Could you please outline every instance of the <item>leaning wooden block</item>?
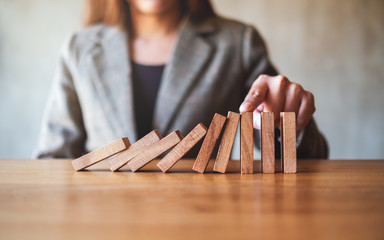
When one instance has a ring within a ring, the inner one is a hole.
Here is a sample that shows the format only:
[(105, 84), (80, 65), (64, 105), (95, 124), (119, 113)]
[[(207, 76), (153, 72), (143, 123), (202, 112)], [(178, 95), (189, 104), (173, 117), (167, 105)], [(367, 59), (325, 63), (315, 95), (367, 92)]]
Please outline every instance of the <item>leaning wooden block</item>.
[(254, 148), (253, 141), (253, 112), (245, 112), (241, 113), (240, 133), (241, 151), (240, 155), (241, 173), (244, 174), (253, 174), (253, 146)]
[(224, 130), (216, 159), (213, 169), (214, 171), (218, 172), (225, 173), (230, 156), (235, 137), (237, 129), (238, 124), (240, 119), (240, 114), (232, 112), (228, 112), (227, 118)]
[(108, 164), (111, 171), (115, 171), (119, 169), (128, 163), (128, 162), (142, 151), (148, 147), (161, 139), (162, 137), (159, 131), (158, 130), (154, 130), (149, 133), (137, 141), (128, 148), (117, 155), (113, 157), (108, 159)]
[(121, 138), (109, 144), (95, 150), (83, 156), (72, 161), (72, 164), (75, 170), (78, 171), (82, 170), (107, 158), (111, 156), (124, 150), (130, 146), (130, 142), (129, 142), (128, 138)]
[(281, 134), (281, 160), (283, 165), (283, 169), (284, 173), (296, 173), (297, 171), (296, 135), (296, 118), (294, 112), (283, 112), (280, 114)]
[(166, 172), (181, 158), (204, 137), (207, 131), (206, 127), (201, 123), (196, 126), (196, 127), (173, 148), (157, 165), (163, 172)]
[(135, 157), (130, 161), (128, 163), (128, 167), (132, 170), (130, 171), (134, 172), (138, 170), (160, 155), (174, 146), (182, 140), (183, 138), (182, 134), (178, 130), (171, 133), (157, 142), (153, 144), (147, 148)]
[(274, 124), (274, 113), (272, 112), (262, 112), (261, 115), (261, 156), (262, 172), (265, 173), (275, 173), (275, 146), (274, 129), (275, 131)]
[(204, 173), (205, 170), (207, 166), (217, 141), (219, 137), (223, 126), (226, 120), (226, 117), (216, 113), (214, 116), (207, 133), (201, 148), (195, 161), (192, 169), (200, 173)]

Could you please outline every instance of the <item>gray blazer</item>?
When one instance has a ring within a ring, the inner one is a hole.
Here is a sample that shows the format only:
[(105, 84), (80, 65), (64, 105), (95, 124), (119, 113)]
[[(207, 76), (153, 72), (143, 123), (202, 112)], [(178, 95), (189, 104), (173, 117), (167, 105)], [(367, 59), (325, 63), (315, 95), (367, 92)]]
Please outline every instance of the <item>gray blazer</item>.
[[(127, 33), (119, 28), (102, 25), (95, 25), (75, 33), (64, 46), (45, 114), (38, 146), (34, 157), (57, 157), (73, 158), (95, 149), (118, 138), (127, 137), (134, 143), (137, 139), (133, 95), (133, 90)], [(180, 24), (178, 39), (170, 60), (165, 67), (154, 111), (153, 129), (158, 129), (164, 136), (177, 128), (185, 135), (200, 122), (208, 126), (215, 112), (226, 115), (228, 111), (236, 111), (244, 98), (254, 80), (261, 74), (275, 75), (276, 71), (269, 60), (266, 48), (261, 37), (253, 27), (231, 20), (215, 17), (198, 24), (191, 21), (187, 18)], [(298, 150), (299, 157), (327, 157), (327, 142), (317, 129), (315, 124), (312, 120), (305, 130), (304, 139)]]

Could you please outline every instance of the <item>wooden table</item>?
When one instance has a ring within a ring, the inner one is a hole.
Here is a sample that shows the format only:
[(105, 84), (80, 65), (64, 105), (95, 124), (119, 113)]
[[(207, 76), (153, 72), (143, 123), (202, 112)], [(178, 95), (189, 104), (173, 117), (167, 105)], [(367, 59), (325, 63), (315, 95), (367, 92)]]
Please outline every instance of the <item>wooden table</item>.
[[(384, 160), (362, 161), (311, 160), (298, 162), (300, 174), (265, 174), (243, 175), (236, 173), (239, 169), (239, 161), (230, 161), (230, 173), (226, 174), (209, 173), (199, 174), (190, 171), (193, 161), (185, 160), (178, 163), (171, 173), (164, 174), (155, 168), (156, 161), (147, 166), (144, 172), (133, 173), (126, 171), (113, 173), (106, 170), (106, 165), (96, 166), (90, 171), (74, 173), (69, 160), (0, 160), (0, 239), (253, 239), (384, 239)], [(208, 170), (213, 169), (211, 160)]]

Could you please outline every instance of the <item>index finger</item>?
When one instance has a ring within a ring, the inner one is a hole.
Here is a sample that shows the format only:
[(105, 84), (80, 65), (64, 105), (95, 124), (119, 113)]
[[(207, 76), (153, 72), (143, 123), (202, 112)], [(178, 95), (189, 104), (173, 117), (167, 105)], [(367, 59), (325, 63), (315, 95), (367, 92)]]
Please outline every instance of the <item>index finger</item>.
[(266, 80), (267, 76), (265, 75), (260, 75), (257, 79), (252, 85), (250, 90), (244, 100), (242, 104), (240, 105), (239, 110), (241, 112), (250, 112), (255, 110), (265, 99), (268, 93), (268, 85)]

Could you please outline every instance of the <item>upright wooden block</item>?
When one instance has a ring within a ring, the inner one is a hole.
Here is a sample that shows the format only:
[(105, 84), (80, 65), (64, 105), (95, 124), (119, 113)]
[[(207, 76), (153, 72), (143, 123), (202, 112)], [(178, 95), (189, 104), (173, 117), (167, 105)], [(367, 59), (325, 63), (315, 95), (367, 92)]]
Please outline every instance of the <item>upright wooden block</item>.
[(72, 161), (72, 164), (75, 170), (78, 171), (82, 170), (103, 160), (111, 156), (124, 150), (131, 145), (128, 139), (129, 138), (122, 138), (115, 141), (97, 149), (87, 154)]
[(240, 118), (240, 114), (232, 112), (228, 112), (228, 113), (224, 130), (216, 159), (213, 169), (214, 171), (218, 172), (225, 173), (230, 156), (235, 137), (238, 125)]
[(201, 148), (195, 161), (192, 169), (200, 173), (204, 173), (205, 170), (207, 166), (217, 141), (219, 137), (223, 126), (226, 120), (226, 117), (216, 113), (214, 116), (212, 121), (210, 125), (203, 143)]
[(244, 174), (253, 174), (253, 149), (254, 145), (253, 140), (253, 112), (242, 112), (241, 115), (240, 133), (241, 151), (240, 155), (241, 173)]
[(283, 112), (280, 114), (281, 132), (281, 160), (283, 165), (283, 169), (284, 173), (297, 173), (297, 167), (296, 144), (296, 118), (294, 112)]
[(182, 139), (180, 143), (178, 143), (160, 162), (156, 165), (164, 172), (166, 172), (181, 158), (204, 137), (207, 131), (207, 128), (201, 123), (199, 123), (187, 136)]
[(138, 170), (143, 167), (155, 158), (157, 157), (174, 146), (182, 140), (183, 138), (182, 134), (181, 134), (178, 130), (171, 133), (157, 142), (148, 147), (130, 161), (128, 163), (128, 167), (132, 170), (130, 171), (134, 172)]
[(262, 112), (261, 115), (261, 156), (262, 172), (265, 173), (275, 173), (275, 146), (274, 129), (275, 131), (274, 124), (274, 113), (272, 112)]
[(133, 158), (142, 151), (148, 147), (161, 139), (162, 137), (159, 131), (158, 130), (154, 130), (149, 133), (137, 141), (128, 148), (117, 155), (113, 157), (108, 159), (108, 164), (111, 171), (115, 171), (119, 169), (125, 165)]

